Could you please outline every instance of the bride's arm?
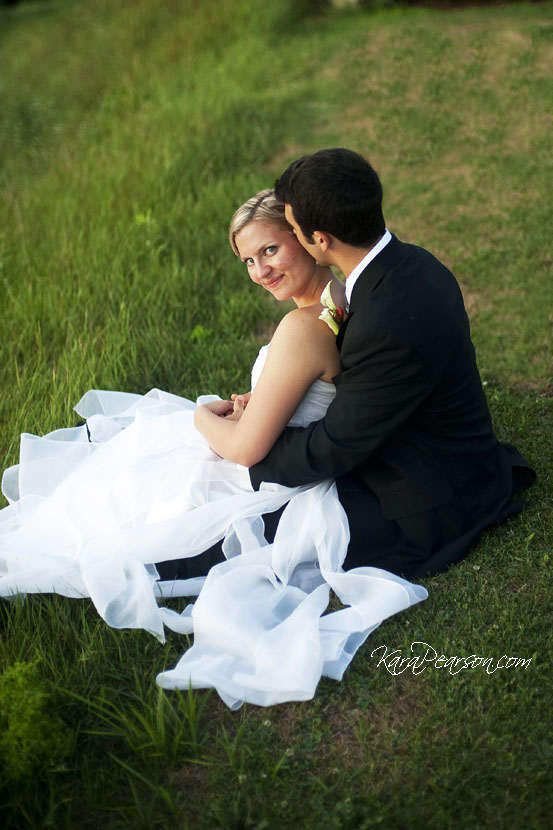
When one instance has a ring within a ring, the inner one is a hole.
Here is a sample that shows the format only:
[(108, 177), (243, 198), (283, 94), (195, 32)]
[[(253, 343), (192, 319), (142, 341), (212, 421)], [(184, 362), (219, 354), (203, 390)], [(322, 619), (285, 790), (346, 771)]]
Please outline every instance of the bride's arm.
[(239, 420), (232, 420), (222, 417), (211, 410), (209, 404), (199, 407), (195, 414), (195, 425), (208, 441), (213, 450), (223, 457), (245, 466), (251, 466), (265, 457), (285, 427), (312, 383), (337, 365), (337, 355), (334, 336), (328, 326), (306, 309), (296, 309), (283, 318), (272, 339), (263, 371), (243, 413)]

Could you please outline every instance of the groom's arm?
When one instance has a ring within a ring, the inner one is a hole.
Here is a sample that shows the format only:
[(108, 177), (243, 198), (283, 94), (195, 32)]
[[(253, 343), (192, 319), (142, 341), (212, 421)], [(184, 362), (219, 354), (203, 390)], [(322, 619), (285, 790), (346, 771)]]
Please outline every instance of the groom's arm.
[(289, 486), (305, 484), (345, 474), (364, 462), (408, 420), (431, 390), (428, 373), (418, 355), (408, 344), (395, 340), (385, 332), (373, 332), (369, 337), (364, 328), (352, 325), (357, 321), (352, 320), (348, 332), (348, 350), (342, 349), (343, 372), (337, 380), (337, 394), (323, 419), (304, 428), (286, 428), (266, 457), (249, 469), (253, 488), (258, 489), (262, 481), (275, 482)]

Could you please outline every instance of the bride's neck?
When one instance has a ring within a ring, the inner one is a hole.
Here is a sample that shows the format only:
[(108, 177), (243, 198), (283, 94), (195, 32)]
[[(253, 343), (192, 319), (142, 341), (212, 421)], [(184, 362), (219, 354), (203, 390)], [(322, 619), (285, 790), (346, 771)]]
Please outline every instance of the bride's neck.
[(313, 278), (306, 289), (301, 296), (292, 298), (297, 307), (305, 307), (317, 304), (320, 304), (320, 297), (329, 280), (341, 285), (340, 281), (335, 276), (329, 267), (326, 267), (317, 265), (313, 273)]

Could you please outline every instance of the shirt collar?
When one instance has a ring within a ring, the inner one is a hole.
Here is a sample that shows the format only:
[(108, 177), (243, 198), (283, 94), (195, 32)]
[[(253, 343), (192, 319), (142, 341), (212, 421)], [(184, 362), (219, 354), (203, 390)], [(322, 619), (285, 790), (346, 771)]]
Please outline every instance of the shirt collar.
[(354, 285), (361, 274), (369, 264), (386, 246), (393, 237), (387, 228), (385, 232), (377, 243), (355, 267), (346, 280), (345, 289), (347, 302), (349, 306)]

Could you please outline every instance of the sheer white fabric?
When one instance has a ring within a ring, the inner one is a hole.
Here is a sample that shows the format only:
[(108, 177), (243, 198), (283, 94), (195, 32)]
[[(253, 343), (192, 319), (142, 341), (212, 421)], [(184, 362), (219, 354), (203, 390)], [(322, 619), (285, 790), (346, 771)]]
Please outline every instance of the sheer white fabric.
[[(21, 435), (20, 464), (5, 471), (1, 487), (10, 504), (0, 512), (0, 595), (55, 592), (70, 597), (90, 597), (99, 613), (114, 628), (143, 628), (164, 641), (164, 626), (181, 633), (194, 633), (194, 643), (174, 668), (159, 675), (156, 681), (165, 688), (214, 687), (229, 706), (236, 709), (244, 700), (261, 705), (312, 698), (321, 675), (340, 679), (358, 647), (383, 619), (427, 597), (426, 590), (379, 569), (360, 568), (344, 573), (341, 568), (349, 540), (348, 523), (332, 482), (294, 489), (265, 483), (258, 493), (252, 490), (247, 469), (215, 455), (193, 425), (194, 402), (155, 389), (144, 396), (92, 390), (75, 406), (87, 425), (53, 432), (43, 437)], [(154, 562), (195, 556), (223, 537), (226, 561), (214, 567), (206, 578), (159, 582)], [(289, 423), (302, 427), (322, 417), (335, 393), (334, 385), (316, 381)], [(287, 503), (273, 544), (265, 543), (261, 514), (275, 511)], [(159, 604), (165, 597), (200, 595), (181, 615)], [(331, 588), (347, 608), (324, 616)], [(261, 372), (267, 352), (264, 346), (252, 371), (252, 386)]]

